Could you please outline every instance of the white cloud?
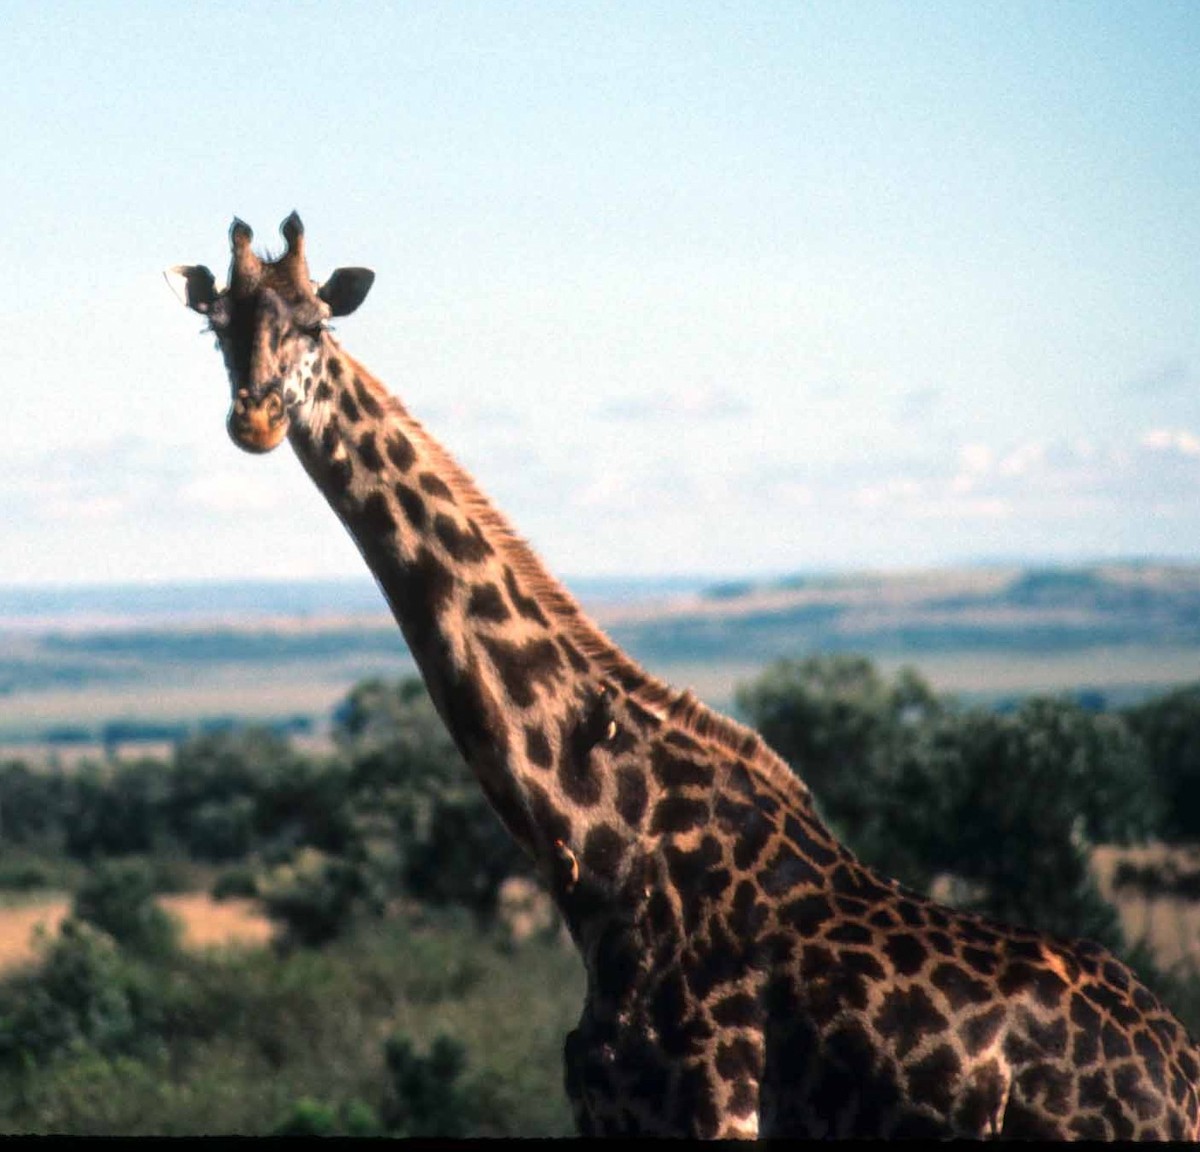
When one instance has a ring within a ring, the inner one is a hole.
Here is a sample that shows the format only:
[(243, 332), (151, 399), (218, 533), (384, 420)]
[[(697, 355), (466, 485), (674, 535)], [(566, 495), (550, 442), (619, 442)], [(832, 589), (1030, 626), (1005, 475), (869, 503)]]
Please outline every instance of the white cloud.
[(1007, 518), (1013, 514), (1012, 502), (999, 497), (963, 497), (956, 493), (932, 498), (914, 507), (913, 514), (918, 518), (956, 520), (993, 520)]
[(793, 481), (785, 481), (771, 488), (771, 499), (792, 506), (808, 508), (813, 506), (817, 500), (817, 494), (812, 485)]
[(871, 512), (885, 512), (893, 516), (923, 519), (963, 520), (994, 519), (1010, 516), (1012, 509), (1010, 500), (998, 495), (972, 495), (973, 479), (960, 472), (951, 476), (937, 475), (921, 480), (904, 474), (859, 487), (852, 495), (851, 503), (860, 510)]
[(998, 446), (977, 442), (963, 443), (941, 463), (897, 465), (890, 471), (883, 465), (864, 477), (862, 465), (848, 482), (830, 474), (813, 482), (817, 506), (840, 507), (848, 514), (900, 522), (1006, 520), (1021, 526), (1060, 524), (1077, 533), (1088, 523), (1098, 528), (1128, 520), (1131, 515), (1145, 519), (1166, 513), (1183, 515), (1193, 502), (1192, 494), (1200, 481), (1200, 437), (1181, 429), (1157, 429), (1138, 437), (1100, 445), (1087, 438), (1026, 440)]
[(698, 421), (721, 420), (747, 414), (752, 407), (742, 394), (729, 389), (701, 384), (644, 396), (620, 397), (610, 400), (599, 409), (600, 416), (616, 420), (679, 420)]
[(47, 503), (47, 514), (57, 519), (72, 518), (86, 520), (113, 520), (129, 514), (132, 510), (128, 501), (118, 496), (98, 494), (65, 500), (56, 498)]
[(1041, 468), (1046, 461), (1047, 447), (1042, 441), (1032, 441), (1018, 445), (1010, 451), (999, 461), (998, 470), (1002, 476), (1022, 476)]
[[(571, 439), (533, 438), (533, 451), (516, 441), (507, 454), (477, 446), (478, 475), (514, 523), (552, 561), (567, 571), (699, 570), (742, 572), (822, 565), (939, 562), (965, 555), (1092, 555), (1178, 552), (1200, 536), (1194, 493), (1200, 488), (1200, 437), (1172, 423), (1103, 440), (1046, 436), (918, 445), (900, 437), (889, 446), (871, 440), (845, 456), (823, 457), (794, 440), (789, 450), (735, 450), (724, 426), (714, 421), (672, 438), (657, 424), (640, 437), (628, 426), (579, 447)], [(0, 462), (0, 498), (13, 541), (0, 580), (27, 581), (88, 557), (77, 578), (240, 573), (306, 575), (361, 571), (361, 560), (289, 453), (250, 459), (219, 439), (198, 447), (149, 441), (96, 444), (79, 451), (37, 458), (14, 455)]]
[(248, 484), (239, 476), (231, 474), (213, 474), (199, 476), (182, 485), (178, 494), (184, 501), (202, 510), (223, 514), (232, 513), (266, 512), (277, 509), (281, 503), (280, 497), (276, 490), (264, 484)]
[(575, 496), (575, 502), (581, 507), (589, 509), (615, 508), (626, 504), (637, 497), (625, 477), (615, 472), (605, 472), (584, 485)]
[(979, 443), (969, 443), (960, 448), (958, 454), (958, 469), (949, 484), (950, 492), (956, 495), (965, 495), (974, 490), (980, 479), (992, 471), (995, 464), (995, 453), (988, 445)]
[(988, 445), (980, 443), (969, 443), (961, 447), (959, 451), (959, 464), (964, 472), (970, 474), (982, 474), (991, 470), (995, 460), (995, 453)]
[(874, 484), (864, 485), (858, 488), (853, 497), (853, 502), (861, 508), (874, 509), (915, 502), (925, 494), (926, 488), (922, 483), (906, 476), (897, 476)]
[(1200, 436), (1183, 429), (1158, 428), (1149, 431), (1142, 436), (1139, 444), (1150, 451), (1192, 457), (1200, 457)]

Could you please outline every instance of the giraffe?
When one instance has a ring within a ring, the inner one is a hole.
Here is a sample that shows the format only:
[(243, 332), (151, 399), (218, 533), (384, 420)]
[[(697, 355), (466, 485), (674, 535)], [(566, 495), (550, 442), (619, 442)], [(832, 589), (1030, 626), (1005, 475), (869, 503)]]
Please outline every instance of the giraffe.
[(559, 908), (586, 967), (587, 989), (581, 1016), (564, 1045), (565, 1085), (581, 1135), (1187, 1138), (1200, 1137), (1200, 1055), (1183, 1028), (1125, 966), (1096, 944), (1059, 940), (938, 905), (860, 863), (823, 825), (803, 780), (753, 732), (649, 675), (599, 630), (441, 445), (332, 335), (328, 321), (355, 312), (374, 282), (367, 268), (341, 268), (320, 286), (309, 279), (302, 222), (294, 212), (281, 224), (286, 250), (274, 261), (254, 253), (251, 228), (234, 219), (229, 284), (220, 291), (204, 266), (179, 266), (168, 273), (187, 306), (206, 316), (225, 360), (232, 398), (227, 430), (238, 447), (258, 454), (289, 440), (300, 462), (352, 536), (393, 612), (443, 721), (505, 827), (533, 861)]

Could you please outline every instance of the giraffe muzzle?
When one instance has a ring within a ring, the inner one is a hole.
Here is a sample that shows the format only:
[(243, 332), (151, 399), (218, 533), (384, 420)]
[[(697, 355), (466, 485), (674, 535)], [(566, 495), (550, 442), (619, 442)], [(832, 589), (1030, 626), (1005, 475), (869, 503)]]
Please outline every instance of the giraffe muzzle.
[(235, 396), (227, 421), (228, 432), (236, 445), (248, 452), (259, 454), (266, 453), (277, 447), (287, 434), (289, 423), (283, 399), (277, 390), (270, 390), (256, 400), (247, 389), (240, 389)]

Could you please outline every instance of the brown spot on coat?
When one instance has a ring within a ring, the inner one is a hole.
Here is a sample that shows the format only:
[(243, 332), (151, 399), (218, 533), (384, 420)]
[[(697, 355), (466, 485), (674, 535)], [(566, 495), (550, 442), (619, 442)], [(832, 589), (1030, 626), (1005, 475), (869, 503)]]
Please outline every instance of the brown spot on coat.
[(521, 645), (490, 636), (482, 636), (481, 642), (498, 674), (510, 699), (519, 707), (528, 708), (535, 702), (535, 686), (555, 681), (561, 673), (562, 659), (555, 645), (548, 639), (537, 639)]
[(419, 474), (418, 480), (421, 488), (428, 494), (453, 504), (454, 498), (450, 488), (441, 478), (434, 473), (426, 471)]

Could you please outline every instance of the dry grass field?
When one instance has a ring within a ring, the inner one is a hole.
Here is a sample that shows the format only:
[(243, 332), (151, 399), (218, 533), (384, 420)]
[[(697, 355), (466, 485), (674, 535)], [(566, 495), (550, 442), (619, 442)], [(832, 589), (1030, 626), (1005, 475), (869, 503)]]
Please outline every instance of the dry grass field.
[[(245, 899), (230, 899), (218, 902), (202, 892), (161, 897), (160, 904), (183, 923), (183, 946), (195, 949), (230, 946), (261, 947), (269, 943), (274, 933), (274, 925), (264, 916), (256, 902)], [(53, 935), (69, 911), (69, 900), (61, 896), (44, 896), (25, 902), (8, 904), (0, 908), (0, 976), (35, 959), (37, 955), (37, 941), (40, 934)]]
[(0, 976), (31, 961), (37, 956), (36, 939), (40, 933), (55, 934), (69, 907), (69, 901), (61, 898), (44, 898), (36, 901), (0, 907)]
[(1117, 907), (1126, 936), (1130, 941), (1145, 940), (1162, 966), (1167, 969), (1183, 964), (1200, 972), (1200, 901), (1168, 893), (1147, 894), (1132, 885), (1117, 884), (1119, 866), (1123, 863), (1140, 869), (1151, 868), (1160, 874), (1194, 875), (1200, 871), (1200, 848), (1174, 849), (1161, 844), (1129, 848), (1102, 847), (1096, 850), (1093, 860), (1093, 869), (1102, 894)]
[[(1149, 866), (1169, 874), (1200, 872), (1200, 849), (1173, 849), (1159, 844), (1132, 848), (1100, 847), (1095, 852), (1092, 865), (1102, 894), (1115, 904), (1129, 941), (1146, 940), (1160, 964), (1169, 969), (1180, 964), (1200, 970), (1200, 901), (1169, 894), (1147, 894), (1130, 885), (1115, 883), (1122, 863), (1141, 869)], [(203, 892), (160, 897), (161, 905), (183, 923), (183, 946), (196, 949), (223, 946), (264, 947), (271, 941), (275, 930), (256, 902), (246, 899), (230, 899), (218, 902)], [(37, 956), (36, 941), (39, 933), (53, 934), (70, 909), (67, 897), (45, 895), (27, 900), (13, 900), (0, 907), (0, 976)]]

